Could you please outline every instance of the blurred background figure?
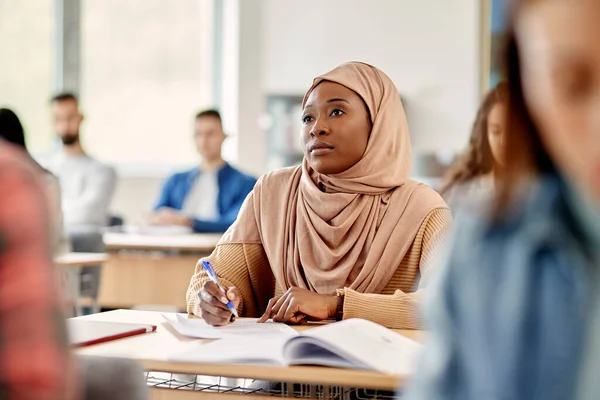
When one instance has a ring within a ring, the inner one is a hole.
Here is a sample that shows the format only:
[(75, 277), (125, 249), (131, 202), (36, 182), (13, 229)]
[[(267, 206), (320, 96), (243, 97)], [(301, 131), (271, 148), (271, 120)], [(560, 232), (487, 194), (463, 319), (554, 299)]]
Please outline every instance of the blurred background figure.
[(83, 148), (80, 138), (80, 128), (84, 118), (79, 109), (77, 98), (72, 93), (63, 93), (52, 98), (51, 104), (52, 118), (55, 131), (62, 142), (62, 150), (46, 160), (45, 166), (58, 177), (62, 191), (63, 210), (68, 230), (75, 230), (81, 227), (100, 227), (108, 224), (108, 211), (116, 183), (116, 175), (114, 170), (87, 155)]
[(600, 302), (598, 297), (600, 282), (600, 105), (600, 2), (592, 0), (566, 2), (546, 0), (523, 0), (514, 2), (505, 60), (509, 89), (506, 160), (495, 204), (479, 213), (459, 214), (454, 244), (429, 315), (432, 332), (422, 367), (416, 376), (409, 399), (469, 399), (492, 398), (521, 399), (597, 399), (600, 388), (597, 376), (600, 365)]
[[(45, 399), (52, 400), (73, 399), (75, 393), (73, 364), (63, 315), (61, 297), (58, 291), (51, 257), (50, 234), (50, 219), (47, 212), (47, 199), (42, 188), (44, 184), (40, 178), (39, 168), (27, 157), (15, 147), (0, 141), (0, 219), (0, 338), (0, 397), (11, 399)], [(3, 111), (4, 118), (8, 115)]]
[(194, 136), (196, 148), (201, 157), (201, 165), (185, 172), (178, 173), (170, 177), (164, 184), (153, 214), (147, 219), (151, 225), (191, 227), (195, 232), (213, 233), (225, 232), (236, 219), (242, 203), (255, 184), (256, 180), (232, 167), (222, 158), (222, 146), (226, 137), (219, 112), (215, 110), (207, 110), (197, 114), (195, 119)]
[[(60, 189), (57, 178), (31, 158), (31, 162), (35, 165), (45, 183), (45, 191), (53, 223), (52, 224), (51, 235), (53, 254), (59, 254), (68, 252), (70, 247), (64, 228), (60, 193)], [(12, 110), (5, 108), (0, 108), (0, 138), (21, 148), (22, 150), (27, 151), (25, 136), (22, 125), (18, 117)]]
[[(80, 111), (77, 98), (71, 93), (60, 93), (51, 99), (51, 110), (54, 129), (62, 144), (61, 150), (43, 161), (46, 167), (58, 177), (61, 189), (63, 214), (72, 251), (100, 253), (105, 251), (101, 228), (109, 224), (109, 208), (116, 184), (116, 174), (113, 168), (103, 164), (86, 154), (81, 143), (80, 128), (83, 121), (83, 116)], [(81, 269), (81, 296), (96, 300), (99, 292), (101, 270), (99, 266), (88, 266)]]
[(26, 143), (24, 134), (24, 130), (20, 121), (16, 114), (12, 110), (5, 108), (0, 108), (0, 134), (4, 140), (15, 145), (19, 146), (26, 151)]
[(506, 82), (501, 82), (487, 93), (478, 112), (472, 129), (468, 147), (464, 153), (448, 172), (440, 192), (446, 201), (453, 209), (461, 203), (460, 198), (467, 200), (473, 197), (480, 197), (485, 194), (492, 195), (495, 191), (497, 180), (496, 176), (500, 173), (506, 158), (505, 150), (506, 122), (506, 115), (508, 96), (508, 88)]

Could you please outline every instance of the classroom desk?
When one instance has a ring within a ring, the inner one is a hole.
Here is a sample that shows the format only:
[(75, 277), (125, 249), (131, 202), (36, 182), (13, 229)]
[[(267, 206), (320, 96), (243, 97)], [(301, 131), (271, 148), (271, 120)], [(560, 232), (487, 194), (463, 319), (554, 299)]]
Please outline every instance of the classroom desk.
[[(99, 356), (123, 357), (137, 360), (147, 370), (197, 375), (218, 376), (288, 382), (350, 387), (360, 387), (387, 390), (394, 390), (405, 381), (406, 377), (399, 377), (370, 371), (350, 370), (320, 367), (302, 366), (286, 367), (258, 365), (228, 364), (199, 364), (172, 362), (168, 360), (170, 355), (180, 353), (204, 341), (200, 339), (192, 339), (180, 335), (166, 323), (159, 312), (126, 310), (116, 310), (114, 311), (81, 317), (88, 320), (139, 323), (158, 325), (156, 332), (82, 348), (76, 351), (80, 354)], [(152, 399), (180, 398), (185, 399), (185, 393), (197, 396), (212, 395), (208, 393), (166, 389), (153, 389)], [(422, 331), (400, 330), (396, 332), (419, 341), (422, 337)], [(298, 332), (310, 328), (310, 326), (297, 326)]]
[(54, 258), (54, 265), (61, 267), (76, 267), (95, 266), (104, 264), (108, 259), (108, 255), (105, 253), (78, 253), (73, 252), (59, 255)]
[(99, 301), (102, 308), (130, 308), (141, 305), (163, 306), (185, 310), (185, 294), (198, 259), (212, 253), (222, 234), (193, 234), (164, 236), (118, 233), (109, 232), (103, 236), (106, 247), (109, 252), (109, 258), (102, 272)]
[(186, 251), (200, 253), (211, 253), (223, 234), (189, 234), (164, 236), (120, 233), (108, 232), (103, 235), (103, 239), (106, 246), (107, 250), (144, 250), (148, 251), (155, 250), (171, 250)]
[[(72, 252), (56, 256), (53, 261), (56, 266), (63, 268), (63, 274), (65, 278), (65, 284), (69, 300), (73, 303), (74, 310), (76, 315), (81, 315), (82, 311), (80, 297), (80, 289), (81, 285), (80, 278), (80, 272), (82, 267), (91, 266), (104, 266), (108, 259), (108, 255), (104, 253), (78, 253)], [(98, 299), (92, 299), (91, 307), (95, 310), (99, 309), (98, 304)]]

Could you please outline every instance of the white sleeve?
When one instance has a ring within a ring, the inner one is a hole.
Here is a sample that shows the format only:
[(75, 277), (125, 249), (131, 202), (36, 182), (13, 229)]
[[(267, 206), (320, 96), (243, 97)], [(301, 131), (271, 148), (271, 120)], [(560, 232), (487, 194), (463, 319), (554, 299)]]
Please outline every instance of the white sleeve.
[(63, 209), (66, 225), (104, 225), (107, 223), (108, 211), (114, 192), (116, 184), (116, 171), (111, 167), (101, 165), (86, 177), (85, 188), (78, 197), (63, 198)]

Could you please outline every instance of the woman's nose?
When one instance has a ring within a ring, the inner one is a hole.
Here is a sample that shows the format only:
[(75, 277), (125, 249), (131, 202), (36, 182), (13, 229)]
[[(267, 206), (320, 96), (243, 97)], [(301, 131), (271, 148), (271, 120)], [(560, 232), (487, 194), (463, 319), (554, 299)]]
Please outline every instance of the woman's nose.
[(311, 137), (312, 136), (324, 136), (329, 134), (330, 132), (329, 127), (321, 120), (317, 120), (313, 126), (310, 132)]

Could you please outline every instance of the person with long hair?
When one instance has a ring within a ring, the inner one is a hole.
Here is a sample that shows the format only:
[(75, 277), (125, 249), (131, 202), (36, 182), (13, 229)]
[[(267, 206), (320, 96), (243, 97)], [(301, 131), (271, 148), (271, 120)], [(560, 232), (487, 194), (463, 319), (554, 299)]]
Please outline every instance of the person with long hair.
[(512, 6), (505, 60), (509, 89), (507, 135), (507, 158), (495, 201), (479, 211), (473, 209), (458, 218), (454, 241), (430, 305), (428, 321), (431, 333), (421, 368), (416, 374), (407, 399), (598, 399), (598, 374), (600, 355), (600, 160), (600, 2), (596, 0), (553, 1), (549, 0), (518, 0)]
[(461, 194), (466, 196), (483, 192), (489, 192), (495, 190), (496, 177), (504, 164), (505, 122), (508, 94), (508, 88), (506, 82), (500, 82), (487, 93), (478, 112), (472, 129), (468, 148), (448, 172), (440, 192), (444, 198), (451, 207), (459, 202), (458, 198)]
[(61, 254), (69, 251), (70, 245), (63, 226), (63, 218), (61, 202), (61, 195), (59, 183), (55, 176), (36, 162), (29, 154), (27, 149), (24, 129), (17, 115), (11, 109), (5, 108), (0, 108), (0, 138), (18, 148), (27, 155), (29, 159), (35, 166), (35, 170), (40, 174), (41, 180), (45, 183), (44, 188), (50, 213), (53, 222), (51, 231), (53, 248), (53, 254)]
[(231, 299), (240, 315), (296, 324), (312, 320), (363, 318), (394, 328), (417, 328), (421, 326), (419, 305), (428, 275), (433, 273), (437, 253), (442, 246), (451, 221), (450, 211), (440, 195), (430, 188), (409, 179), (411, 164), (410, 138), (403, 108), (396, 87), (387, 75), (371, 65), (355, 62), (344, 64), (315, 79), (304, 98), (301, 137), (304, 149), (304, 160), (301, 166), (274, 171), (262, 177), (246, 200), (237, 219), (208, 258), (227, 289), (226, 295), (210, 280), (199, 262), (187, 292), (187, 309), (212, 325), (227, 325), (233, 316), (226, 305)]
[(27, 150), (23, 126), (22, 125), (18, 117), (11, 109), (5, 108), (0, 108), (0, 137), (8, 142)]

